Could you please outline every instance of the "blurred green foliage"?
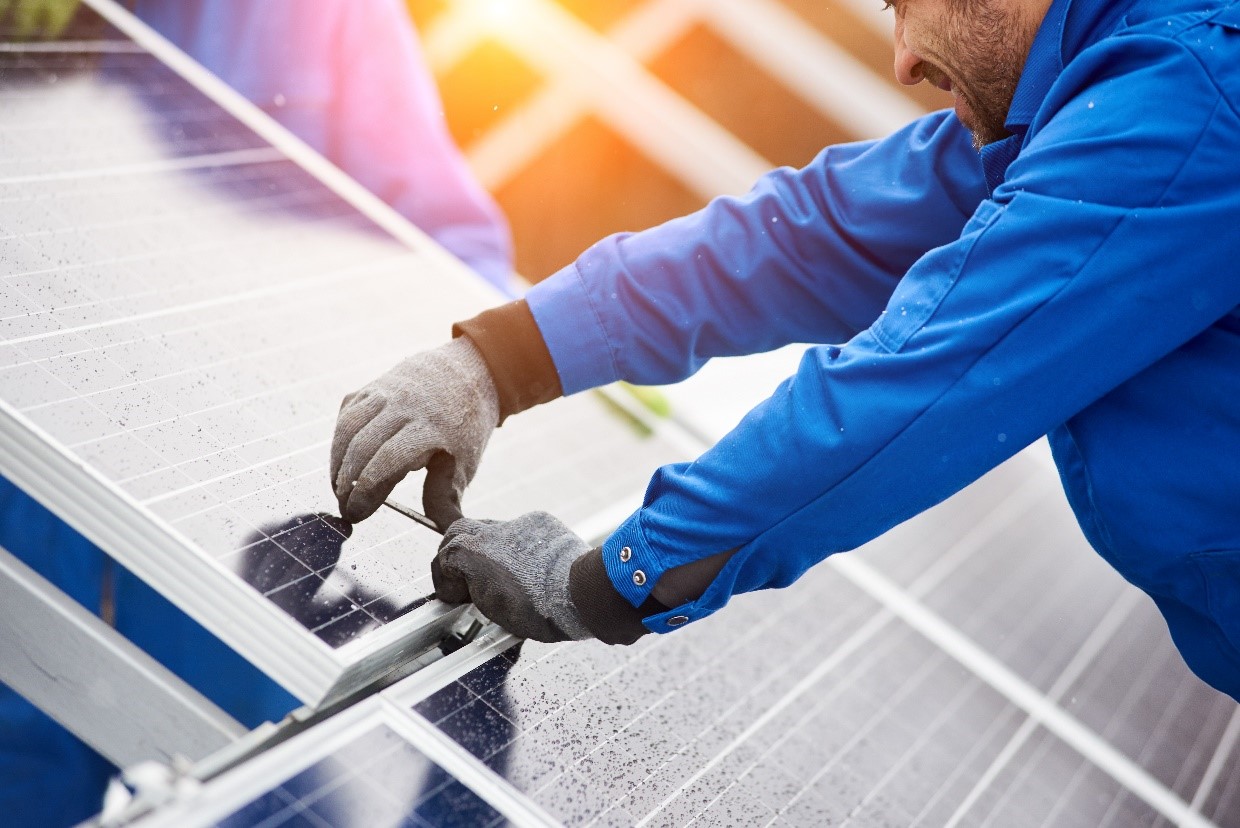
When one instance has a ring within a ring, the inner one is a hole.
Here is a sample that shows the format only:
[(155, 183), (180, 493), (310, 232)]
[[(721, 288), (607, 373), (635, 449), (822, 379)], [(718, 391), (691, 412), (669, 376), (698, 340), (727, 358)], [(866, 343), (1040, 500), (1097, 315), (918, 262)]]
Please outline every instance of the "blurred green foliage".
[(9, 39), (24, 40), (52, 40), (61, 36), (72, 20), (79, 6), (79, 0), (0, 0), (0, 32)]

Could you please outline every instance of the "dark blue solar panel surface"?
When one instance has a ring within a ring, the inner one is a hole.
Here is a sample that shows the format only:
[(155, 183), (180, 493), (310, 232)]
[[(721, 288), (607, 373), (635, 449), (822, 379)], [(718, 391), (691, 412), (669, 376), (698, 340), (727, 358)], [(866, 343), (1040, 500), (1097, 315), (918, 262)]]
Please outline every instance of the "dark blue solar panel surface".
[(219, 822), (220, 828), (280, 828), (284, 826), (306, 826), (310, 828), (336, 828), (340, 826), (399, 826), (403, 828), (496, 828), (510, 823), (497, 811), (390, 728), (381, 725), (366, 732), (326, 758), (320, 760)]

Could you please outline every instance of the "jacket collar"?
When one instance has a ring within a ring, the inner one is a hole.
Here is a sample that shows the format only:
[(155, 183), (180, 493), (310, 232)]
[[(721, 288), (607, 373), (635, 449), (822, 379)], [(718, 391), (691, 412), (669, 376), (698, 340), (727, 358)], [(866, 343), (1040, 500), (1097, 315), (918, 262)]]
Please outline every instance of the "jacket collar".
[(1136, 0), (1053, 0), (1036, 35), (1015, 93), (1005, 124), (1011, 136), (983, 147), (980, 158), (991, 193), (1003, 181), (1008, 167), (1020, 152), (1029, 127), (1054, 83), (1068, 63), (1083, 51), (1113, 31)]

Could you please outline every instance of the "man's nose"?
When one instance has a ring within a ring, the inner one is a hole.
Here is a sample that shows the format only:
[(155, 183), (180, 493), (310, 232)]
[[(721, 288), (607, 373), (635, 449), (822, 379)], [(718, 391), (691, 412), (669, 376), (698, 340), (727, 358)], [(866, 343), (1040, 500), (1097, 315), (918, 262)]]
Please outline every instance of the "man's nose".
[(895, 17), (894, 42), (895, 49), (894, 72), (897, 80), (902, 84), (911, 86), (920, 83), (925, 77), (922, 59), (907, 46), (904, 35), (904, 21), (898, 13)]

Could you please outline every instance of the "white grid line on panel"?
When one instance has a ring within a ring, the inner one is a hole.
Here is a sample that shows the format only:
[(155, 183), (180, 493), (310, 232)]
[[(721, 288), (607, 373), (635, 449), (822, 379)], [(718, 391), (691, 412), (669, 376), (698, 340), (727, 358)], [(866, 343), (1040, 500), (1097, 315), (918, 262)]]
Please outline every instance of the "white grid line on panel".
[(228, 305), (248, 304), (290, 293), (304, 292), (307, 288), (352, 279), (384, 262), (370, 262), (365, 265), (331, 272), (318, 276), (302, 279), (186, 304), (169, 307), (124, 317), (18, 337), (6, 340), (6, 345), (19, 345), (40, 340), (181, 314), (195, 313)]
[(1232, 754), (1240, 740), (1240, 706), (1233, 712), (1190, 805), (1194, 810), (1201, 811), (1220, 778), (1227, 760)]
[(430, 759), (510, 819), (515, 826), (529, 826), (533, 828), (559, 826), (559, 821), (552, 818), (530, 797), (519, 791), (450, 738), (421, 717), (410, 713), (390, 699), (380, 696), (378, 701), (385, 713), (388, 724), (395, 730), (405, 736)]
[[(330, 445), (330, 440), (322, 440), (317, 442), (302, 445), (295, 449), (249, 465), (230, 470), (222, 474), (194, 481), (191, 485), (177, 489), (170, 489), (142, 500), (145, 506), (153, 506), (174, 497), (198, 490), (210, 485), (251, 472), (259, 468), (295, 458), (300, 455), (327, 451)], [(334, 417), (317, 421), (326, 431), (334, 421)], [(283, 485), (285, 481), (279, 481), (261, 489), (255, 490), (256, 493)], [(188, 512), (180, 516), (181, 519), (195, 516), (202, 512)], [(215, 454), (227, 452), (234, 447), (225, 447)], [(169, 468), (176, 469), (187, 464), (182, 462)], [(258, 442), (269, 438), (263, 437), (250, 442)], [(207, 511), (215, 506), (208, 506), (200, 511)], [(317, 469), (300, 477), (316, 473)], [(300, 478), (294, 477), (289, 480), (296, 480)]]
[[(1138, 593), (1133, 590), (1125, 590), (1081, 646), (1072, 660), (1046, 694), (1047, 699), (1057, 704), (1094, 661), (1097, 655), (1112, 638), (1138, 604)], [(1027, 741), (1035, 732), (1039, 724), (1033, 717), (1026, 717), (1019, 730), (1015, 733), (969, 792), (944, 827), (955, 828), (990, 785), (1014, 758)]]
[[(806, 676), (772, 705), (710, 762), (678, 787), (640, 824), (645, 825), (680, 795), (687, 790), (832, 672), (846, 657), (856, 652), (895, 621), (896, 615), (888, 609), (876, 614), (824, 659)], [(909, 595), (923, 596), (946, 579), (1007, 525), (1014, 517), (1031, 509), (1044, 498), (1045, 494), (1041, 481), (1029, 481), (974, 526), (951, 550), (923, 573), (909, 589)]]
[(927, 608), (921, 601), (858, 558), (838, 555), (829, 559), (829, 564), (907, 623), (1028, 713), (1035, 720), (1157, 811), (1180, 824), (1194, 828), (1208, 828), (1212, 824), (1168, 788), (1099, 735), (1081, 723), (998, 660)]
[[(1180, 714), (1184, 712), (1184, 705), (1190, 697), (1184, 690), (1186, 684), (1196, 684), (1199, 680), (1192, 673), (1185, 671), (1181, 678), (1178, 692), (1171, 693), (1171, 698), (1175, 700), (1175, 704), (1168, 704), (1159, 711), (1159, 717), (1152, 725), (1145, 744), (1137, 755), (1139, 761), (1153, 759), (1158, 750), (1169, 743), (1173, 743), (1175, 734), (1183, 721)], [(1211, 734), (1207, 732), (1198, 732), (1198, 740)], [(1105, 735), (1111, 738), (1113, 731), (1106, 731)], [(1181, 768), (1181, 774), (1186, 772), (1188, 768)], [(1180, 658), (1177, 652), (1172, 658)], [(1174, 647), (1168, 647), (1175, 653)], [(1216, 753), (1212, 752), (1212, 760)], [(1202, 811), (1198, 808), (1193, 810)]]
[[(1124, 676), (1126, 683), (1122, 699), (1114, 703), (1112, 714), (1100, 729), (1095, 725), (1091, 727), (1108, 743), (1123, 739), (1129, 742), (1134, 734), (1127, 731), (1139, 719), (1135, 711), (1142, 703), (1166, 662), (1168, 651), (1175, 660), (1179, 659), (1168, 638), (1162, 637), (1153, 651), (1144, 652), (1138, 672)], [(1184, 704), (1193, 697), (1188, 691), (1199, 681), (1185, 669), (1178, 674), (1178, 687), (1159, 700), (1173, 702), (1158, 705), (1158, 717), (1149, 729), (1144, 728), (1149, 719), (1140, 719), (1144, 738), (1143, 747), (1134, 754), (1130, 744), (1129, 751), (1139, 764), (1152, 757), (1151, 752), (1168, 743), (1160, 737), (1184, 724), (1179, 715)], [(1086, 758), (1063, 787), (1061, 798), (1040, 825), (1047, 828), (1058, 825), (1073, 793), (1089, 784), (1088, 777), (1097, 766)], [(1115, 628), (1116, 638), (1125, 628), (1150, 622), (1142, 620), (1140, 593), (1130, 587), (1129, 592), (1134, 597), (1133, 608), (1125, 623)], [(1113, 824), (1124, 804), (1124, 796), (1116, 796), (1111, 802), (1105, 815), (1099, 819), (1099, 825)], [(1013, 791), (1009, 789), (987, 817), (985, 824), (994, 824), (1000, 807), (1011, 798)], [(1082, 673), (1081, 680), (1074, 689), (1078, 693), (1086, 682), (1098, 682), (1101, 675)], [(1183, 788), (1182, 777), (1190, 769), (1186, 763), (1172, 784), (1172, 790)], [(1048, 751), (1051, 745), (1044, 741), (1035, 751), (1035, 757), (1042, 758)], [(1197, 742), (1210, 735), (1208, 727), (1203, 727), (1196, 737)], [(1160, 619), (1152, 624), (1162, 633), (1163, 627)], [(1023, 769), (1017, 780), (1023, 779), (1029, 770)], [(1112, 646), (1124, 646), (1113, 638)], [(1105, 650), (1099, 650), (1099, 661), (1105, 654)], [(1131, 795), (1137, 795), (1130, 788), (1124, 788)]]
[[(785, 809), (790, 808), (830, 772), (838, 769), (839, 762), (853, 749), (864, 742), (877, 727), (892, 717), (899, 703), (915, 695), (921, 684), (946, 662), (951, 661), (946, 653), (936, 649), (935, 655), (929, 658), (907, 677), (899, 689), (884, 701), (883, 706), (872, 715), (864, 727), (852, 734), (833, 759), (817, 771)], [(908, 746), (900, 757), (893, 759), (886, 773), (875, 782), (868, 793), (853, 807), (853, 813), (859, 812), (879, 794), (885, 784), (895, 778), (904, 765), (914, 756), (918, 748), (928, 743), (935, 729), (935, 722), (942, 722), (958, 709), (949, 707), (941, 711), (936, 719)], [(816, 698), (815, 713), (827, 707), (826, 700)], [(968, 698), (968, 694), (962, 693), (957, 696), (957, 704)], [(974, 747), (981, 750), (985, 742), (977, 742)]]
[(75, 181), (86, 178), (109, 177), (124, 177), (151, 173), (185, 171), (217, 167), (259, 164), (286, 160), (285, 156), (277, 150), (270, 148), (255, 148), (164, 159), (156, 161), (80, 170), (37, 174), (0, 178), (0, 185), (15, 185), (59, 181)]
[[(879, 633), (890, 628), (896, 619), (888, 610), (874, 615), (851, 637), (774, 705), (768, 712), (758, 719), (719, 754), (704, 770), (703, 777), (813, 687), (818, 685), (849, 657), (863, 652), (868, 659), (878, 655), (872, 647), (862, 651), (863, 646), (872, 644)], [(919, 666), (896, 692), (884, 700), (883, 704), (863, 726), (853, 731), (831, 760), (823, 764), (784, 808), (791, 807), (822, 778), (836, 768), (838, 762), (865, 739), (880, 722), (888, 718), (898, 703), (916, 690), (921, 681), (947, 657), (938, 651), (935, 656)], [(819, 695), (802, 721), (807, 720), (831, 702), (832, 697)], [(726, 786), (698, 811), (699, 817), (728, 794), (732, 786)], [(756, 768), (775, 749), (771, 747), (747, 767), (737, 780)], [(698, 780), (694, 778), (679, 790), (660, 807), (660, 811)], [(864, 658), (859, 666), (850, 671), (849, 677), (861, 674), (867, 662)], [(838, 692), (852, 683), (848, 681), (839, 681), (833, 689)], [(776, 745), (794, 733), (796, 729), (789, 729)], [(656, 814), (651, 814), (640, 825), (649, 824)], [(889, 773), (893, 773), (900, 763), (894, 760)], [(874, 790), (882, 785), (881, 779)]]

